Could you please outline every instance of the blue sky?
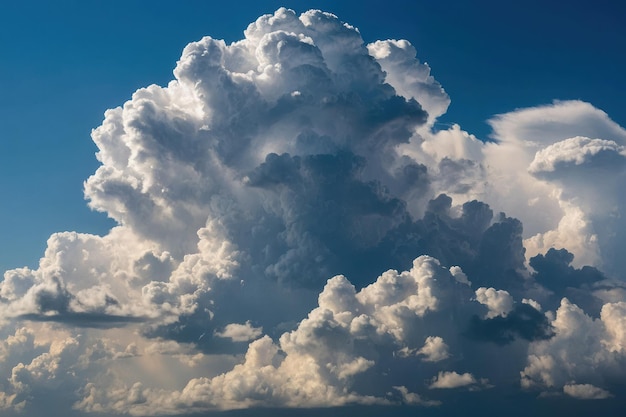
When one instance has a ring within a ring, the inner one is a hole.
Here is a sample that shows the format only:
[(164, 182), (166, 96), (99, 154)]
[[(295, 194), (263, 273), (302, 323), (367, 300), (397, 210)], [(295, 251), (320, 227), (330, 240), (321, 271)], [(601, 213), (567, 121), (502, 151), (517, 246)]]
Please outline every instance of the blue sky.
[(611, 413), (623, 408), (626, 367), (626, 261), (621, 253), (626, 241), (626, 114), (623, 108), (626, 66), (625, 6), (613, 1), (403, 1), (398, 0), (257, 2), (111, 1), (15, 2), (0, 6), (0, 47), (5, 59), (0, 67), (0, 248), (0, 372), (0, 414), (31, 416), (56, 408), (61, 416), (186, 415), (227, 410), (226, 415), (454, 415), (471, 408), (482, 415), (528, 415)]

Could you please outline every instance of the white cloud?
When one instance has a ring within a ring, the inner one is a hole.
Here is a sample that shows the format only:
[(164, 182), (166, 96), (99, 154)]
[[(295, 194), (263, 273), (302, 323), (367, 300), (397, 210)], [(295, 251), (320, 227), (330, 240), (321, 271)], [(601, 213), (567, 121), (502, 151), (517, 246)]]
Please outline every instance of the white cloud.
[(531, 389), (547, 389), (562, 388), (569, 395), (581, 397), (601, 392), (587, 384), (581, 384), (578, 382), (590, 382), (597, 386), (602, 384), (604, 375), (611, 375), (623, 372), (624, 348), (624, 323), (626, 315), (626, 302), (608, 303), (602, 307), (600, 318), (594, 319), (586, 314), (581, 308), (573, 304), (568, 299), (563, 299), (551, 323), (556, 335), (548, 340), (534, 342), (530, 345), (527, 365), (521, 373), (521, 382), (523, 387)]
[(464, 387), (476, 384), (478, 382), (472, 374), (468, 373), (460, 374), (456, 372), (452, 371), (448, 372), (446, 371), (442, 371), (435, 377), (429, 387), (431, 389), (448, 389)]
[(450, 272), (455, 278), (458, 282), (471, 286), (471, 282), (468, 280), (467, 275), (463, 272), (461, 268), (457, 266), (454, 266), (450, 267)]
[(427, 362), (438, 362), (446, 359), (450, 357), (449, 351), (448, 350), (449, 348), (442, 338), (437, 336), (430, 336), (426, 338), (424, 346), (416, 352), (419, 355), (423, 355), (423, 360)]
[(604, 399), (611, 397), (612, 395), (607, 391), (590, 384), (572, 384), (570, 385), (565, 385), (563, 388), (564, 393), (572, 397), (585, 400)]
[(538, 233), (524, 240), (524, 245), (526, 249), (526, 255), (528, 259), (540, 254), (547, 252), (550, 248), (560, 248), (566, 246), (568, 250), (575, 254), (575, 260), (574, 264), (577, 266), (588, 265), (595, 265), (599, 264), (602, 257), (600, 249), (598, 245), (598, 235), (594, 229), (590, 217), (580, 207), (567, 201), (560, 201), (559, 204), (562, 210), (563, 215), (554, 229), (542, 233)]
[(403, 386), (394, 386), (393, 388), (401, 394), (403, 403), (409, 405), (417, 405), (436, 406), (442, 403), (438, 401), (429, 400), (425, 400), (417, 394), (412, 392), (409, 392), (407, 388)]
[(592, 139), (578, 136), (561, 141), (542, 149), (536, 153), (535, 157), (529, 167), (529, 171), (534, 174), (550, 173), (556, 171), (559, 166), (565, 167), (569, 164), (574, 165), (592, 164), (596, 160), (603, 158), (597, 165), (601, 168), (601, 164), (605, 164), (610, 161), (606, 158), (616, 158), (623, 159), (626, 154), (626, 148), (617, 144), (616, 142), (602, 139)]
[(257, 338), (262, 335), (262, 327), (253, 327), (249, 320), (243, 324), (233, 323), (229, 324), (225, 327), (223, 331), (216, 332), (216, 336), (223, 338), (229, 338), (235, 342), (246, 342), (251, 341)]
[(527, 304), (531, 306), (538, 311), (542, 311), (542, 308), (540, 304), (536, 301), (532, 299), (522, 299), (522, 303)]
[(486, 306), (489, 310), (486, 317), (489, 318), (500, 316), (506, 317), (509, 312), (513, 310), (513, 299), (507, 291), (501, 290), (496, 290), (492, 288), (479, 287), (475, 292), (477, 301)]
[[(610, 119), (607, 114), (588, 103), (574, 101), (556, 101), (552, 104), (519, 110), (494, 117), (491, 121), (497, 143), (485, 145), (486, 162), (491, 168), (490, 179), (498, 179), (498, 192), (484, 199), (523, 221), (529, 239), (525, 242), (529, 247), (528, 256), (545, 251), (551, 247), (568, 247), (575, 256), (575, 265), (593, 264), (613, 274), (622, 268), (622, 259), (610, 249), (623, 240), (622, 234), (615, 235), (616, 225), (615, 214), (623, 209), (623, 202), (616, 187), (624, 178), (623, 147), (626, 142), (626, 131)], [(541, 211), (541, 216), (531, 215)]]
[(380, 64), (386, 74), (385, 81), (392, 85), (399, 94), (405, 97), (411, 97), (417, 100), (428, 113), (430, 126), (434, 123), (435, 119), (445, 113), (450, 103), (450, 99), (441, 86), (430, 73), (430, 68), (426, 63), (422, 64), (416, 58), (416, 50), (407, 40), (387, 40), (385, 41), (377, 41), (367, 45), (368, 51)]
[[(134, 414), (174, 413), (181, 408), (186, 410), (225, 409), (258, 406), (308, 407), (350, 404), (390, 404), (394, 402), (385, 393), (394, 386), (380, 387), (378, 395), (362, 395), (353, 389), (353, 384), (367, 372), (380, 373), (377, 362), (382, 354), (392, 359), (395, 347), (404, 346), (431, 362), (440, 361), (448, 357), (448, 348), (441, 337), (428, 337), (424, 346), (419, 350), (407, 343), (408, 331), (437, 311), (440, 300), (434, 296), (450, 297), (442, 290), (454, 282), (454, 278), (432, 258), (422, 257), (415, 260), (413, 269), (404, 272), (388, 271), (379, 277), (376, 282), (358, 292), (344, 276), (338, 276), (330, 279), (319, 297), (319, 306), (311, 311), (298, 325), (296, 329), (282, 334), (277, 343), (266, 335), (250, 343), (243, 362), (228, 371), (211, 378), (204, 377), (192, 379), (179, 391), (156, 391), (149, 387), (143, 387), (135, 397), (143, 399), (139, 402), (132, 401), (123, 391), (91, 385), (85, 388), (85, 397), (78, 401), (76, 407), (128, 412)], [(436, 405), (403, 388), (396, 388), (402, 395), (402, 402), (410, 404)], [(179, 352), (179, 346), (171, 342), (161, 342), (148, 348), (146, 352), (156, 353)], [(243, 331), (257, 330), (248, 324), (227, 327), (220, 337), (231, 330), (238, 334)], [(422, 306), (420, 299), (427, 300), (428, 309)]]
[[(622, 150), (626, 140), (626, 131), (610, 119), (605, 113), (588, 103), (577, 101), (557, 101), (553, 104), (518, 110), (491, 118), (494, 142), (483, 143), (457, 126), (434, 133), (422, 131), (407, 144), (400, 147), (401, 152), (426, 165), (433, 176), (433, 187), (451, 196), (457, 205), (474, 198), (486, 202), (494, 209), (520, 219), (523, 223), (529, 258), (552, 247), (568, 247), (575, 255), (575, 266), (590, 264), (603, 267), (614, 274), (621, 269), (621, 258), (610, 249), (623, 240), (623, 236), (612, 237), (612, 230), (616, 229), (616, 217), (624, 204), (615, 185), (623, 182)], [(558, 161), (561, 165), (572, 158), (574, 169), (565, 173), (534, 176)], [(581, 164), (583, 155), (587, 155), (587, 164)], [(593, 167), (601, 163), (603, 167), (599, 170)], [(411, 212), (420, 215), (419, 208)], [(417, 201), (408, 199), (414, 206)], [(608, 158), (610, 163), (601, 162)]]
[(494, 133), (495, 138), (506, 143), (524, 142), (530, 145), (549, 145), (556, 142), (577, 136), (597, 137), (622, 143), (626, 142), (626, 130), (611, 120), (607, 114), (588, 103), (577, 100), (556, 101), (552, 104), (517, 110), (509, 113), (499, 115), (490, 120)]

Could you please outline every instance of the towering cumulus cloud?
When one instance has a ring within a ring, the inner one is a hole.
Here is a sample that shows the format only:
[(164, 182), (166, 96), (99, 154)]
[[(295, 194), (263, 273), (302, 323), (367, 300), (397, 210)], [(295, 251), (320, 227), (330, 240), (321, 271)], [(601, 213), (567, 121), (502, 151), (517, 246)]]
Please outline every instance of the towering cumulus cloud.
[(407, 40), (387, 40), (365, 45), (358, 30), (326, 12), (279, 10), (249, 25), (242, 40), (229, 44), (208, 36), (185, 47), (168, 87), (151, 86), (138, 90), (124, 106), (106, 111), (103, 123), (92, 132), (101, 166), (85, 183), (85, 194), (91, 208), (106, 213), (118, 223), (105, 237), (65, 231), (51, 236), (38, 268), (8, 270), (0, 287), (1, 330), (0, 357), (0, 406), (5, 414), (39, 415), (55, 408), (62, 414), (127, 415), (167, 415), (238, 409), (292, 408), (294, 415), (318, 407), (392, 407), (396, 413), (421, 407), (433, 416), (449, 411), (448, 404), (485, 404), (493, 398), (530, 401), (536, 409), (591, 400), (610, 411), (626, 406), (618, 394), (626, 385), (626, 287), (621, 249), (626, 242), (623, 185), (626, 178), (626, 131), (589, 103), (568, 100), (493, 117), (493, 140), (485, 142), (455, 126), (436, 132), (434, 124), (451, 100)]

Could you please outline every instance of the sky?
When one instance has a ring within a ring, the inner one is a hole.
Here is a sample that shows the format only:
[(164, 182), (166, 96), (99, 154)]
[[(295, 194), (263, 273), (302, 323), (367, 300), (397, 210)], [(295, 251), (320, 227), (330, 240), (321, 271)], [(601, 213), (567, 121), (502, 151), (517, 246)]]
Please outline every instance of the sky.
[(625, 209), (626, 115), (623, 110), (626, 32), (622, 25), (623, 7), (610, 1), (572, 2), (428, 1), (374, 1), (211, 2), (197, 1), (22, 2), (3, 5), (0, 15), (2, 116), (0, 120), (0, 269), (5, 272), (0, 287), (0, 405), (3, 414), (32, 416), (54, 408), (61, 415), (351, 415), (458, 415), (469, 408), (483, 415), (534, 415), (614, 413), (624, 407), (626, 359)]

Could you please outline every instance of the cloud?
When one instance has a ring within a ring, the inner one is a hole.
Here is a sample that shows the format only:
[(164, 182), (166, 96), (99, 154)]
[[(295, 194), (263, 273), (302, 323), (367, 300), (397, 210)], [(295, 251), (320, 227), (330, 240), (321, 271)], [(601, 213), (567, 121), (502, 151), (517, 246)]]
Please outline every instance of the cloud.
[(476, 384), (478, 382), (472, 374), (468, 373), (460, 374), (456, 372), (452, 371), (450, 372), (440, 372), (433, 380), (429, 388), (432, 389), (448, 389), (464, 387)]
[[(407, 144), (399, 146), (403, 152), (426, 166), (433, 175), (432, 185), (452, 197), (455, 205), (474, 199), (486, 202), (495, 210), (505, 212), (523, 223), (527, 258), (543, 253), (551, 247), (567, 247), (575, 256), (577, 268), (584, 265), (601, 266), (612, 274), (618, 274), (621, 258), (610, 249), (623, 240), (620, 234), (617, 238), (609, 229), (615, 230), (615, 214), (621, 210), (623, 202), (616, 187), (623, 179), (621, 148), (626, 137), (626, 131), (610, 119), (605, 113), (589, 104), (579, 101), (556, 101), (551, 104), (516, 111), (496, 116), (489, 121), (493, 129), (492, 142), (482, 142), (458, 126), (432, 133), (422, 131)], [(573, 164), (566, 171), (558, 170), (544, 173), (537, 171), (557, 161), (581, 160), (587, 154), (587, 163)], [(584, 150), (576, 157), (571, 153), (584, 143)], [(606, 156), (613, 162), (596, 169)], [(605, 144), (606, 150), (596, 155), (599, 142)], [(592, 163), (593, 155), (598, 156), (597, 163)], [(541, 211), (541, 216), (532, 215)]]
[(626, 130), (611, 120), (607, 114), (588, 103), (577, 100), (570, 100), (566, 101), (556, 101), (551, 104), (518, 110), (497, 116), (491, 119), (490, 123), (494, 130), (494, 138), (504, 142), (514, 142), (525, 141), (531, 143), (541, 143), (548, 144), (578, 136), (597, 137), (622, 143), (626, 140)]
[(551, 309), (557, 309), (563, 296), (567, 296), (573, 299), (577, 303), (597, 315), (604, 302), (596, 298), (591, 290), (595, 286), (607, 279), (598, 269), (588, 266), (577, 269), (570, 265), (575, 257), (565, 249), (556, 249), (552, 248), (544, 255), (538, 255), (530, 259), (529, 265), (535, 270), (534, 278), (542, 285), (557, 295), (546, 300)]
[(423, 360), (429, 362), (438, 362), (449, 358), (450, 356), (448, 351), (448, 347), (442, 338), (437, 336), (430, 336), (426, 338), (424, 346), (416, 352), (419, 355), (423, 355)]
[(513, 309), (513, 299), (507, 291), (501, 290), (496, 290), (492, 288), (479, 287), (475, 292), (477, 301), (486, 306), (489, 310), (486, 315), (486, 318), (502, 317), (506, 317), (509, 312)]
[(185, 46), (169, 85), (139, 88), (128, 102), (106, 112), (104, 122), (92, 132), (101, 165), (85, 183), (85, 195), (93, 209), (105, 212), (118, 223), (105, 237), (66, 231), (52, 235), (37, 268), (7, 270), (0, 285), (0, 408), (37, 415), (52, 406), (77, 414), (168, 415), (236, 409), (365, 406), (434, 406), (477, 400), (454, 396), (464, 389), (471, 395), (492, 385), (518, 399), (518, 386), (529, 393), (605, 399), (624, 382), (626, 305), (620, 244), (626, 242), (622, 227), (625, 130), (592, 105), (579, 101), (564, 101), (494, 116), (492, 141), (483, 141), (456, 125), (437, 131), (432, 129), (451, 101), (407, 40), (386, 40), (365, 45), (359, 31), (331, 14), (313, 10), (301, 14), (282, 8), (251, 23), (240, 40), (229, 44), (209, 36)]
[[(307, 407), (352, 404), (392, 404), (392, 399), (386, 398), (386, 392), (391, 386), (381, 390), (379, 395), (363, 395), (353, 390), (353, 385), (360, 375), (374, 371), (378, 374), (377, 359), (382, 355), (392, 357), (393, 347), (405, 346), (411, 348), (409, 340), (413, 327), (424, 317), (441, 309), (440, 289), (456, 284), (452, 276), (432, 258), (422, 257), (415, 260), (413, 269), (403, 272), (387, 271), (369, 286), (359, 291), (342, 275), (329, 279), (319, 298), (319, 306), (311, 311), (295, 330), (283, 333), (276, 344), (269, 336), (264, 336), (250, 343), (243, 362), (229, 371), (211, 378), (191, 379), (182, 390), (166, 392), (142, 389), (140, 402), (90, 384), (85, 391), (87, 397), (78, 402), (78, 407), (93, 407), (92, 397), (98, 398), (97, 409), (142, 415), (147, 414), (176, 413), (178, 409), (227, 409), (257, 406)], [(419, 353), (427, 356), (430, 361), (445, 359), (445, 345), (440, 338), (430, 337)], [(248, 333), (252, 329), (248, 323), (244, 325), (228, 326), (219, 336), (237, 337), (244, 330)], [(408, 404), (423, 403), (417, 394), (408, 392), (406, 387), (396, 388), (402, 395), (402, 401)]]
[(233, 323), (227, 325), (222, 332), (216, 332), (216, 336), (223, 338), (229, 338), (235, 342), (248, 342), (253, 340), (257, 338), (262, 335), (262, 327), (257, 328), (253, 327), (248, 320), (245, 324), (241, 324)]
[(393, 388), (401, 394), (402, 398), (404, 404), (411, 405), (417, 405), (436, 406), (441, 404), (437, 401), (428, 400), (424, 400), (417, 394), (408, 391), (406, 387), (402, 386), (394, 386)]
[[(556, 101), (552, 104), (519, 110), (494, 117), (490, 122), (494, 130), (493, 136), (498, 142), (485, 145), (484, 152), (492, 171), (491, 178), (500, 177), (498, 191), (484, 199), (522, 221), (527, 231), (525, 243), (528, 258), (554, 247), (558, 248), (567, 247), (575, 256), (577, 268), (586, 265), (597, 266), (616, 277), (623, 266), (622, 260), (611, 248), (623, 240), (620, 233), (616, 233), (616, 213), (621, 211), (624, 203), (616, 187), (623, 181), (623, 148), (626, 138), (626, 131), (610, 119), (607, 114), (588, 103), (575, 101)], [(541, 210), (543, 216), (525, 216)]]
[(612, 395), (607, 391), (589, 384), (573, 384), (571, 385), (565, 385), (563, 388), (564, 393), (572, 397), (585, 400), (604, 399), (611, 397)]
[(369, 53), (375, 58), (386, 74), (385, 81), (393, 86), (397, 93), (405, 97), (414, 97), (428, 113), (431, 126), (436, 118), (445, 113), (450, 103), (450, 99), (440, 84), (430, 74), (430, 68), (427, 64), (423, 64), (416, 60), (416, 50), (407, 40), (387, 40), (373, 42), (367, 46)]
[(532, 342), (529, 351), (527, 365), (521, 373), (522, 386), (529, 389), (543, 389), (548, 390), (562, 387), (566, 394), (580, 397), (606, 391), (597, 391), (602, 385), (624, 370), (623, 354), (624, 350), (623, 329), (624, 313), (626, 309), (626, 302), (604, 304), (599, 319), (592, 319), (579, 307), (564, 298), (551, 323), (555, 335), (550, 340)]
[(457, 281), (461, 283), (466, 284), (471, 287), (471, 282), (468, 280), (467, 275), (463, 272), (461, 268), (457, 266), (452, 266), (450, 269), (450, 273), (454, 276)]
[(536, 307), (529, 303), (523, 303), (515, 306), (506, 316), (498, 315), (481, 319), (477, 316), (473, 316), (467, 334), (470, 337), (478, 340), (489, 341), (501, 345), (505, 345), (510, 343), (519, 338), (530, 341), (550, 339), (555, 335), (548, 319), (536, 309)]
[(566, 169), (568, 165), (590, 165), (598, 169), (611, 168), (611, 164), (619, 163), (623, 163), (626, 149), (613, 141), (598, 139), (591, 139), (579, 136), (558, 142), (543, 149), (538, 152), (529, 167), (531, 173), (536, 175), (541, 174), (545, 175), (560, 170)]

